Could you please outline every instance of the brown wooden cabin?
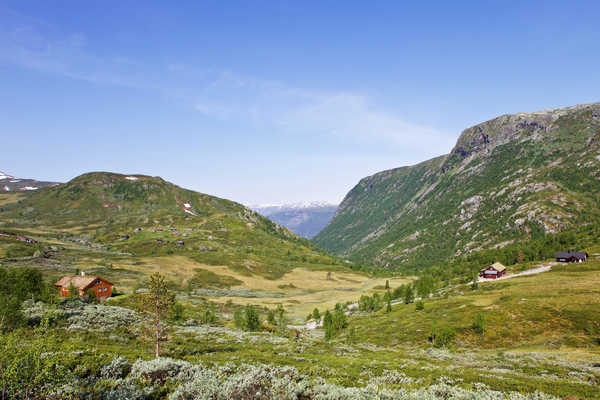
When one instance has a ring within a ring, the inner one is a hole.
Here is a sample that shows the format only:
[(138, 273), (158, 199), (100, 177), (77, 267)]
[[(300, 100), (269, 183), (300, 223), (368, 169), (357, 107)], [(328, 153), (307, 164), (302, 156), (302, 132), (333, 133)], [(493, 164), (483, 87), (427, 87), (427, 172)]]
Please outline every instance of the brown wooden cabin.
[(557, 252), (556, 259), (559, 262), (586, 262), (589, 256), (587, 252)]
[(65, 297), (69, 297), (69, 288), (71, 285), (77, 290), (80, 297), (84, 296), (85, 292), (89, 290), (93, 290), (97, 299), (104, 300), (111, 297), (114, 284), (100, 277), (94, 276), (86, 276), (83, 272), (82, 275), (72, 276), (66, 276), (62, 278), (57, 282), (54, 285), (57, 289), (59, 295)]
[(486, 268), (480, 270), (480, 272), (479, 276), (488, 279), (496, 279), (501, 277), (505, 274), (506, 270), (505, 266), (498, 262), (497, 262)]

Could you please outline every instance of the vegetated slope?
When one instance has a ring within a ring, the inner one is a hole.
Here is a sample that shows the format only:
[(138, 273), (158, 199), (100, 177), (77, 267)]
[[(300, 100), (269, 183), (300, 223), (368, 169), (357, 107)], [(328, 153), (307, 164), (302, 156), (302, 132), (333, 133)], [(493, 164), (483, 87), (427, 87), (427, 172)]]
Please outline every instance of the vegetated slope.
[[(413, 304), (400, 303), (393, 306), (392, 312), (386, 314), (383, 309), (377, 313), (361, 316), (352, 320), (351, 325), (356, 327), (357, 336), (362, 340), (382, 346), (398, 343), (412, 343), (416, 345), (427, 345), (431, 339), (429, 335), (433, 327), (448, 327), (455, 333), (457, 346), (490, 349), (533, 346), (547, 350), (567, 347), (598, 350), (600, 343), (600, 309), (597, 302), (600, 297), (600, 261), (594, 259), (586, 263), (554, 265), (551, 271), (507, 280), (480, 283), (478, 289), (474, 290), (466, 284), (444, 289), (444, 294), (424, 301), (424, 309), (420, 310)], [(478, 313), (484, 315), (484, 332), (474, 329), (473, 324)]]
[(35, 190), (46, 187), (51, 186), (55, 186), (60, 183), (54, 182), (39, 181), (32, 179), (26, 179), (16, 178), (12, 176), (6, 174), (0, 171), (0, 192), (14, 192)]
[(385, 171), (363, 179), (346, 196), (329, 225), (313, 239), (316, 244), (336, 254), (356, 261), (390, 269), (417, 269), (433, 265), (476, 250), (498, 247), (585, 224), (600, 222), (600, 103), (544, 111), (502, 116), (464, 130), (451, 153), (416, 165)]
[(313, 237), (326, 226), (333, 216), (337, 208), (337, 205), (318, 202), (312, 202), (304, 204), (276, 205), (255, 206), (250, 207), (262, 215), (286, 227), (298, 235), (309, 239)]
[(118, 174), (97, 172), (82, 175), (65, 184), (35, 192), (13, 204), (4, 205), (0, 210), (0, 227), (25, 230), (29, 229), (79, 235), (82, 243), (128, 253), (134, 256), (162, 256), (174, 254), (182, 255), (204, 264), (225, 265), (247, 274), (254, 273), (273, 278), (279, 276), (293, 268), (301, 266), (319, 268), (338, 263), (335, 258), (320, 250), (307, 240), (295, 235), (285, 228), (234, 202), (181, 188), (160, 178), (140, 175), (127, 176)]

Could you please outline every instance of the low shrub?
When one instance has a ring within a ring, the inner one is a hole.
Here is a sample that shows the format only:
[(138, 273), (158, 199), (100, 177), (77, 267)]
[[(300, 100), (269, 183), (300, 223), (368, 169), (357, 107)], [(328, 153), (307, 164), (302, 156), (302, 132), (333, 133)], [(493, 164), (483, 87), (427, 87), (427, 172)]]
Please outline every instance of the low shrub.
[(434, 347), (438, 348), (445, 347), (449, 346), (455, 338), (456, 334), (453, 328), (448, 325), (445, 325), (441, 327), (438, 327), (434, 324), (432, 327), (428, 340), (432, 343)]

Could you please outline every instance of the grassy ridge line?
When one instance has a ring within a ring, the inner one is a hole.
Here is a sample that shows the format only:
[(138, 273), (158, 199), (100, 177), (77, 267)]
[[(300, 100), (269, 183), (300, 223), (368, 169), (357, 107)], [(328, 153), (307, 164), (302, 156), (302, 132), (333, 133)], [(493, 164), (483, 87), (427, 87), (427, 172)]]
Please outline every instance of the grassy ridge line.
[[(39, 237), (47, 247), (58, 246), (61, 252), (71, 249), (68, 264), (75, 265), (80, 262), (95, 263), (102, 265), (119, 264), (122, 258), (182, 256), (204, 265), (224, 265), (241, 274), (262, 276), (269, 279), (278, 279), (293, 268), (308, 268), (314, 270), (332, 270), (347, 269), (347, 264), (319, 249), (314, 244), (238, 203), (181, 188), (158, 177), (95, 172), (82, 175), (63, 185), (39, 190), (0, 208), (0, 228)], [(119, 278), (118, 274), (107, 271), (115, 279)], [(6, 248), (1, 253), (16, 253)], [(96, 256), (88, 256), (87, 252), (97, 252)]]

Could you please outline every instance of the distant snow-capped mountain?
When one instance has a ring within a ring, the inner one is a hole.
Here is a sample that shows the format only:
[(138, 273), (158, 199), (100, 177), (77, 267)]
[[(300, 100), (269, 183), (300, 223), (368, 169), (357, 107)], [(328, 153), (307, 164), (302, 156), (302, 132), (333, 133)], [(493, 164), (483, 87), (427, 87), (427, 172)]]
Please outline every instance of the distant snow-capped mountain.
[(249, 207), (264, 216), (286, 227), (299, 235), (310, 239), (323, 229), (332, 218), (338, 206), (331, 203), (320, 201), (310, 201), (308, 202), (303, 202), (287, 204), (268, 204), (252, 205)]
[(45, 187), (58, 185), (60, 183), (52, 182), (39, 181), (32, 179), (28, 179), (16, 178), (1, 171), (0, 172), (0, 192), (15, 192), (35, 190)]

